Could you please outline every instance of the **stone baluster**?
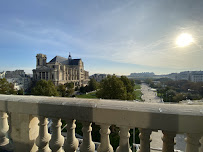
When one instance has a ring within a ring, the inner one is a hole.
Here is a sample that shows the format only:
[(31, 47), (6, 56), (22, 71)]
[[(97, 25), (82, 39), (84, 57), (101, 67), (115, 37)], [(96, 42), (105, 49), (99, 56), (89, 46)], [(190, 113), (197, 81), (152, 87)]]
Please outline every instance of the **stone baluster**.
[(120, 139), (119, 146), (116, 150), (116, 152), (132, 152), (130, 148), (129, 141), (130, 136), (129, 129), (128, 127), (120, 127), (120, 132), (119, 133)]
[(77, 148), (78, 148), (79, 142), (77, 138), (75, 136), (75, 130), (76, 126), (75, 121), (77, 120), (68, 120), (66, 121), (67, 125), (67, 128), (66, 126), (67, 130), (67, 137), (64, 148), (66, 152), (76, 152)]
[(49, 147), (49, 142), (51, 138), (51, 136), (48, 132), (48, 126), (47, 128), (48, 120), (48, 119), (42, 116), (37, 117), (39, 118), (39, 136), (37, 137), (36, 144), (38, 147), (38, 152), (51, 152), (51, 149)]
[(8, 117), (7, 113), (3, 112), (0, 112), (0, 149), (5, 147), (9, 144), (9, 140), (6, 136), (9, 129), (8, 121), (7, 117), (8, 119)]
[(152, 131), (148, 129), (139, 128), (141, 129), (139, 129), (140, 133), (139, 135), (140, 141), (140, 148), (139, 152), (150, 152), (150, 143), (151, 141), (150, 136)]
[(201, 139), (201, 134), (189, 134), (188, 132), (186, 140), (187, 143), (186, 148), (186, 152), (198, 152), (201, 150), (199, 149), (201, 145), (200, 144), (199, 140)]
[(199, 151), (202, 152), (203, 152), (203, 135), (200, 140), (200, 142), (201, 146)]
[(93, 123), (88, 122), (84, 122), (82, 123), (83, 125), (82, 131), (83, 133), (83, 141), (80, 147), (80, 152), (95, 152), (95, 145), (92, 140), (91, 133), (92, 129), (91, 124)]
[(176, 144), (174, 140), (174, 139), (176, 135), (176, 133), (172, 132), (162, 131), (163, 133), (162, 142), (163, 140), (163, 150), (161, 151), (166, 152), (174, 152), (174, 145)]
[(64, 142), (64, 138), (61, 134), (61, 128), (62, 122), (61, 124), (61, 119), (53, 118), (52, 117), (52, 121), (53, 123), (51, 127), (53, 132), (52, 133), (52, 134), (50, 142), (50, 147), (52, 151), (53, 152), (64, 152), (63, 148), (62, 147)]
[(99, 124), (101, 128), (100, 130), (101, 138), (101, 143), (98, 148), (97, 151), (100, 152), (113, 152), (113, 149), (110, 143), (109, 135), (111, 131), (110, 131), (109, 127), (111, 126), (109, 125), (103, 124)]

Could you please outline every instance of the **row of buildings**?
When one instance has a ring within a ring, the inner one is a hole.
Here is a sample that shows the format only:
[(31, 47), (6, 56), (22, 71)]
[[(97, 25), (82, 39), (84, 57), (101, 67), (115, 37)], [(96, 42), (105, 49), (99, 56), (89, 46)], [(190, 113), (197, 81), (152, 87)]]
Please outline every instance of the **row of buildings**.
[(177, 73), (173, 73), (165, 75), (156, 75), (152, 72), (135, 73), (132, 73), (127, 77), (132, 78), (142, 79), (147, 78), (169, 78), (176, 81), (181, 80), (187, 80), (193, 82), (203, 82), (203, 71), (182, 71), (184, 72)]
[(91, 79), (95, 79), (97, 82), (101, 82), (103, 79), (107, 78), (107, 74), (93, 74), (95, 75), (91, 75), (90, 78)]
[(174, 80), (188, 80), (192, 82), (203, 82), (203, 71), (183, 71), (185, 72), (176, 73), (172, 73), (165, 76), (169, 78), (170, 78)]
[(14, 85), (14, 89), (18, 90), (22, 89), (26, 91), (26, 90), (30, 88), (31, 84), (32, 81), (30, 76), (26, 74), (25, 74), (24, 70), (14, 70), (16, 71), (12, 71), (0, 72), (0, 78), (6, 78), (9, 83), (13, 83)]
[(143, 72), (139, 73), (132, 73), (127, 77), (132, 78), (154, 78), (155, 76), (156, 75), (152, 72)]

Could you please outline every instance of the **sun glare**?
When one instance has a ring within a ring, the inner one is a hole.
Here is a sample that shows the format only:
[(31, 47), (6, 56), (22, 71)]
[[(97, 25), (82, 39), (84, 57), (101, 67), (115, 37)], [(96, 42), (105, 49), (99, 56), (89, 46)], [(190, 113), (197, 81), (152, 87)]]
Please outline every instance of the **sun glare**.
[(194, 42), (194, 40), (191, 34), (185, 33), (183, 33), (179, 35), (176, 40), (176, 45), (180, 47), (184, 47), (189, 45)]

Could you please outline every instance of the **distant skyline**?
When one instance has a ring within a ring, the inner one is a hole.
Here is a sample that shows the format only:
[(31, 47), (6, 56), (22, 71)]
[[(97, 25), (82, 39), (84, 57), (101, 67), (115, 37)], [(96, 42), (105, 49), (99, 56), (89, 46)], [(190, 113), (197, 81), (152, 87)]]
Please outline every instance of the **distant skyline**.
[[(46, 0), (42, 1), (38, 0), (20, 0), (18, 1), (1, 1), (0, 10), (0, 71), (23, 69), (28, 73), (32, 74), (32, 69), (36, 68), (36, 54), (41, 53), (46, 54), (49, 62), (56, 55), (64, 57), (68, 57), (70, 51), (73, 58), (82, 58), (86, 69), (90, 74), (99, 73), (126, 75), (137, 72), (153, 72), (156, 74), (165, 74), (182, 71), (203, 70), (202, 57), (203, 59), (203, 1), (201, 0), (142, 0), (111, 0), (107, 1), (101, 0), (72, 0), (68, 1), (64, 0), (59, 1), (51, 0)], [(192, 35), (194, 39), (193, 43), (186, 47), (178, 47), (175, 42), (176, 38), (182, 33), (188, 33)]]

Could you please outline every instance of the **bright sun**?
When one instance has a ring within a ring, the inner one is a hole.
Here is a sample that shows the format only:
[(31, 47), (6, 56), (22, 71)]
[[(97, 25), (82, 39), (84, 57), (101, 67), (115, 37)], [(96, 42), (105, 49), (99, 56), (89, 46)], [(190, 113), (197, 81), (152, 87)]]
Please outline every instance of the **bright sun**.
[(176, 40), (176, 45), (180, 47), (184, 47), (189, 45), (194, 42), (194, 40), (191, 34), (185, 33), (183, 33), (179, 35)]

